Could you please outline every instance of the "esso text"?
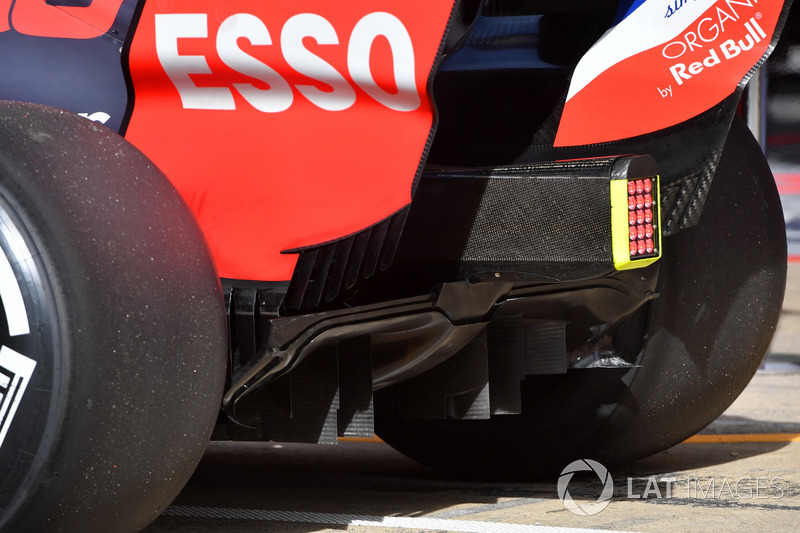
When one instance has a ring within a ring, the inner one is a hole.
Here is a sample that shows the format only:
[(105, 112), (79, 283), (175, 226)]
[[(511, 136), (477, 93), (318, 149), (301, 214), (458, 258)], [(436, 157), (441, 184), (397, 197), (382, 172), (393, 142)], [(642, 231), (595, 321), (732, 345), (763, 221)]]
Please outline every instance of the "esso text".
[[(421, 104), (415, 70), (415, 54), (410, 34), (400, 19), (388, 12), (374, 12), (359, 18), (344, 44), (330, 21), (317, 14), (303, 13), (291, 16), (274, 36), (258, 16), (246, 13), (233, 14), (222, 20), (211, 42), (208, 15), (204, 13), (155, 14), (156, 52), (161, 65), (178, 92), (184, 109), (209, 110), (232, 110), (236, 108), (235, 91), (254, 108), (264, 113), (277, 113), (288, 110), (296, 100), (295, 90), (314, 105), (326, 111), (343, 111), (354, 105), (357, 99), (356, 86), (377, 102), (392, 110), (406, 112), (417, 110)], [(209, 82), (201, 86), (191, 76), (214, 74), (205, 55), (179, 53), (179, 42), (185, 39), (201, 39), (209, 41), (205, 48), (210, 54), (213, 49), (225, 66), (260, 83), (241, 83)], [(250, 48), (278, 46), (286, 64), (300, 74), (327, 86), (327, 90), (311, 84), (291, 84), (276, 69), (245, 51), (240, 44), (244, 40), (250, 43)], [(370, 66), (373, 45), (377, 39), (385, 39), (391, 51), (394, 90), (388, 90), (376, 81)], [(313, 52), (306, 45), (308, 38), (323, 46), (347, 46), (346, 69), (349, 79), (328, 60)]]

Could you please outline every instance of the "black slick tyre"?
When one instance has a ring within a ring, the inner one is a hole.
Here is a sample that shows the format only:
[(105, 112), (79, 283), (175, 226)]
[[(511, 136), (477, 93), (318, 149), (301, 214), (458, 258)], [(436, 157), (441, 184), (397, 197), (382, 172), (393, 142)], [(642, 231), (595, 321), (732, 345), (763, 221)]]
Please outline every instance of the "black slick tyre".
[(130, 532), (142, 529), (159, 515), (185, 484), (200, 458), (218, 413), (227, 357), (225, 312), (219, 282), (204, 239), (189, 211), (167, 179), (134, 147), (102, 126), (65, 112), (30, 104), (0, 103), (0, 352), (0, 532)]

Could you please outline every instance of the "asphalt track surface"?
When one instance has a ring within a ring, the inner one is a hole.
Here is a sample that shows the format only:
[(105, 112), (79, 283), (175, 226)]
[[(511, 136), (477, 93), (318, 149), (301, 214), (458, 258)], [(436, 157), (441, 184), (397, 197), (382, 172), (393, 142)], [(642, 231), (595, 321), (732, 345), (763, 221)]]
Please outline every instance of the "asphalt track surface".
[[(338, 446), (282, 445), (259, 443), (212, 443), (198, 471), (173, 505), (146, 532), (289, 532), (344, 531), (374, 533), (385, 531), (469, 531), (478, 533), (616, 531), (636, 532), (653, 531), (798, 531), (800, 499), (800, 372), (783, 368), (794, 363), (785, 353), (772, 369), (772, 359), (729, 410), (701, 434), (669, 450), (609, 473), (612, 491), (607, 507), (589, 516), (581, 516), (567, 509), (559, 496), (557, 482), (519, 483), (474, 483), (446, 478), (401, 456), (380, 442), (342, 442)], [(582, 472), (570, 480), (567, 489), (575, 504), (591, 514), (605, 485), (593, 472)]]

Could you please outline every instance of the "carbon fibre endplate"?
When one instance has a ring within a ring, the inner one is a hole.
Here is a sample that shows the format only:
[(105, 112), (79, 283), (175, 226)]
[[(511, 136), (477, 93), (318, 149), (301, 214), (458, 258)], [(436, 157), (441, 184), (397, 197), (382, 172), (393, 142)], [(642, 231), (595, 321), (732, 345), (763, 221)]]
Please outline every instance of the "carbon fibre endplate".
[(660, 257), (660, 226), (658, 174), (654, 160), (648, 156), (620, 156), (480, 169), (429, 171), (424, 175), (412, 206), (398, 253), (397, 263), (423, 263), (436, 270), (444, 270), (460, 279), (489, 279), (501, 276), (543, 276), (562, 280), (613, 271), (648, 266)]

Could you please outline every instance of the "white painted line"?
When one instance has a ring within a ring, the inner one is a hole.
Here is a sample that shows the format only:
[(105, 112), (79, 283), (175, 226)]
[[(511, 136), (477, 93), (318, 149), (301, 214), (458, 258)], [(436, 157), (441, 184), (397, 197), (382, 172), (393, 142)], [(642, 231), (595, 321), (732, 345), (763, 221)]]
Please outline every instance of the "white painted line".
[(623, 533), (605, 530), (514, 524), (489, 522), (407, 517), (389, 517), (320, 513), (201, 507), (170, 506), (163, 515), (174, 517), (268, 521), (272, 522), (305, 523), (329, 525), (411, 529), (419, 530), (475, 533)]

